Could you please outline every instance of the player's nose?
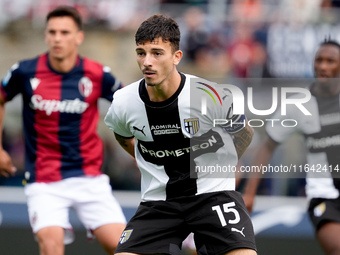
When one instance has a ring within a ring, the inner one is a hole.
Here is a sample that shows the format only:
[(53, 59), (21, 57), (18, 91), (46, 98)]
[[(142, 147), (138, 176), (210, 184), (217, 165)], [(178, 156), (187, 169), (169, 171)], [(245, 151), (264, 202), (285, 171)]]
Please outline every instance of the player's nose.
[(152, 58), (150, 54), (146, 54), (143, 61), (143, 64), (145, 67), (150, 66), (148, 67), (152, 66)]

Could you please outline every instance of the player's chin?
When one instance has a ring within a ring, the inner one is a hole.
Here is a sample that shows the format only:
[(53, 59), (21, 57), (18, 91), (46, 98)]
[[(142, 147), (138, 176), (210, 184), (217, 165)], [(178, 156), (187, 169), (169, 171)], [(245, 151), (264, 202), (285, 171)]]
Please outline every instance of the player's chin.
[(145, 81), (148, 86), (155, 86), (159, 83), (155, 82), (155, 80), (146, 78), (145, 78)]
[(316, 77), (316, 79), (318, 82), (318, 83), (322, 84), (326, 84), (330, 82), (332, 80), (330, 78), (326, 77), (322, 76), (324, 77)]
[(64, 52), (59, 48), (55, 49), (51, 49), (49, 53), (52, 57), (57, 58), (63, 58)]
[(55, 54), (51, 52), (49, 54), (51, 58), (56, 59), (54, 60), (62, 61), (64, 58), (65, 57), (61, 54)]

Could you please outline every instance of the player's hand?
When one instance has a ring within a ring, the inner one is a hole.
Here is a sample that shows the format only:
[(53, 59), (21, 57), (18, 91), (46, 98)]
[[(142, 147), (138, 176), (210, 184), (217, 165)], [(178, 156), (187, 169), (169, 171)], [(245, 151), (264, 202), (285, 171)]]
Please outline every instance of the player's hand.
[(17, 170), (17, 169), (14, 165), (13, 167), (12, 161), (10, 157), (6, 151), (2, 149), (0, 149), (0, 175), (5, 177), (14, 176)]
[(243, 198), (244, 202), (249, 214), (251, 214), (252, 213), (255, 197), (250, 195), (244, 194), (243, 193)]

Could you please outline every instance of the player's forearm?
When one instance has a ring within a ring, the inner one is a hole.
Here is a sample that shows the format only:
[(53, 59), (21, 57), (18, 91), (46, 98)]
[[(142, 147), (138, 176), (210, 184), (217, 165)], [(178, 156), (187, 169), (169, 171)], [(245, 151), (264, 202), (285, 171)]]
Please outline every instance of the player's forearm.
[(9, 177), (9, 176), (13, 176), (17, 170), (15, 166), (13, 166), (12, 161), (8, 153), (3, 149), (2, 142), (3, 122), (4, 117), (5, 113), (5, 106), (4, 99), (3, 101), (0, 93), (0, 176)]
[(238, 156), (239, 160), (250, 144), (251, 143), (254, 132), (253, 128), (248, 125), (245, 128), (238, 132), (233, 135), (233, 139), (234, 143)]
[(1, 94), (0, 97), (0, 149), (2, 149), (2, 141), (3, 125), (3, 121), (5, 114), (5, 108), (4, 103), (1, 97)]
[(116, 139), (123, 149), (129, 153), (132, 157), (135, 157), (134, 148), (135, 143), (135, 139), (134, 138), (130, 139), (128, 139), (119, 135), (115, 133), (114, 134)]
[[(276, 142), (269, 138), (267, 138), (267, 139), (258, 149), (255, 155), (254, 156), (254, 160), (252, 164), (252, 165), (257, 166), (261, 166), (267, 165), (270, 161), (274, 151), (278, 144)], [(244, 194), (250, 196), (255, 196), (257, 191), (258, 185), (260, 181), (262, 176), (262, 172), (255, 172), (250, 174), (249, 178), (245, 187)]]

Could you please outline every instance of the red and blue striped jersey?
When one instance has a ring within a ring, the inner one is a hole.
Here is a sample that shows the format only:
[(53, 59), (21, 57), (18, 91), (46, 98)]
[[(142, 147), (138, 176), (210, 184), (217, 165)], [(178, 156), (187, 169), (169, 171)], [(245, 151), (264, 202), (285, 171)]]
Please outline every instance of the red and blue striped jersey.
[(103, 144), (97, 132), (97, 126), (99, 118), (98, 101), (100, 97), (112, 101), (113, 93), (121, 87), (121, 83), (111, 73), (109, 68), (87, 58), (78, 57), (75, 67), (69, 73), (61, 73), (53, 70), (48, 61), (48, 52), (33, 59), (25, 60), (13, 65), (2, 81), (0, 87), (0, 92), (5, 100), (9, 101), (18, 94), (22, 94), (23, 100), (23, 124), (25, 139), (25, 176), (28, 182), (52, 182), (61, 180), (66, 178), (86, 175), (93, 176), (100, 175), (103, 158)]

